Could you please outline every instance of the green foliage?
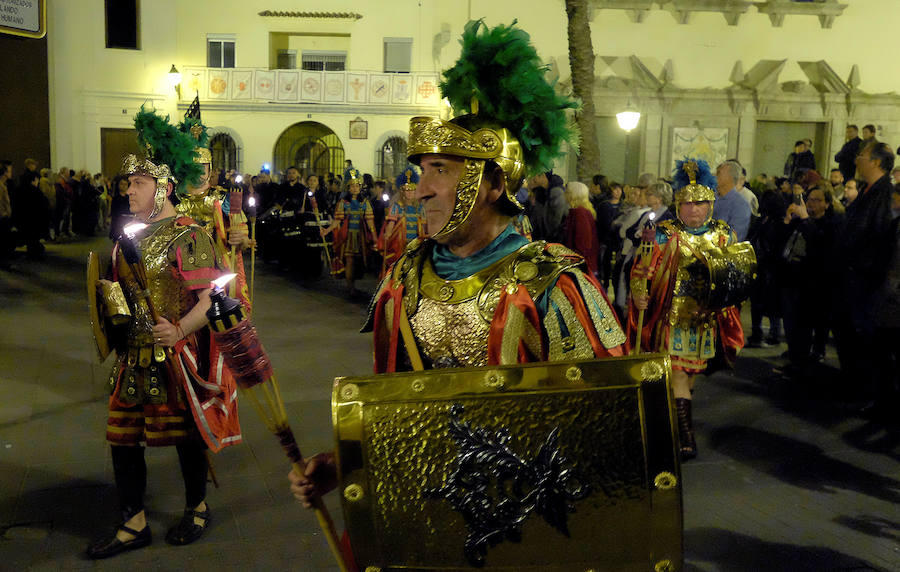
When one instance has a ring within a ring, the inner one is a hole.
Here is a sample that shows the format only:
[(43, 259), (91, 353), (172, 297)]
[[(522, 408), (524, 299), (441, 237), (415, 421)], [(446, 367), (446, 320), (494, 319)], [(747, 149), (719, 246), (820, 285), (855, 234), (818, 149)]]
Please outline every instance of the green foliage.
[(185, 134), (175, 126), (169, 123), (169, 116), (161, 117), (154, 112), (146, 110), (142, 107), (135, 117), (135, 127), (138, 132), (138, 140), (140, 145), (145, 148), (153, 161), (160, 164), (168, 165), (173, 175), (179, 182), (179, 191), (187, 184), (198, 185), (203, 172), (203, 166), (194, 162), (196, 141), (189, 133)]
[(527, 170), (532, 173), (549, 169), (554, 159), (559, 156), (561, 143), (565, 140), (577, 147), (578, 138), (566, 113), (566, 109), (577, 109), (577, 103), (568, 97), (557, 94), (553, 86), (545, 78), (546, 67), (542, 64), (526, 32), (515, 27), (515, 20), (510, 26), (500, 25), (490, 29), (480, 20), (467, 23), (461, 40), (462, 52), (454, 66), (444, 72), (444, 79), (440, 85), (443, 96), (448, 98), (455, 114), (471, 113), (471, 98), (476, 97), (478, 104), (477, 116), (494, 120), (500, 125), (510, 130), (522, 146)]

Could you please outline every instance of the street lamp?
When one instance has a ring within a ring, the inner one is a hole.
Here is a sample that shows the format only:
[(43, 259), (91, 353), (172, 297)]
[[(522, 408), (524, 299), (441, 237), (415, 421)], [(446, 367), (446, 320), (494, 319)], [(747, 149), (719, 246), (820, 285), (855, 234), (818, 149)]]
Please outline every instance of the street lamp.
[(182, 79), (182, 75), (177, 69), (174, 63), (168, 73), (168, 78), (170, 86), (174, 88), (179, 99), (181, 96), (180, 87)]
[(628, 156), (629, 142), (629, 137), (630, 133), (638, 124), (641, 116), (640, 112), (634, 110), (630, 102), (629, 102), (625, 110), (616, 114), (617, 122), (620, 128), (624, 130), (626, 134), (625, 146), (624, 165), (623, 164), (624, 175), (623, 179), (627, 177), (629, 172)]
[(620, 128), (627, 132), (629, 132), (637, 126), (641, 116), (640, 112), (630, 109), (630, 104), (626, 110), (616, 114), (617, 121)]

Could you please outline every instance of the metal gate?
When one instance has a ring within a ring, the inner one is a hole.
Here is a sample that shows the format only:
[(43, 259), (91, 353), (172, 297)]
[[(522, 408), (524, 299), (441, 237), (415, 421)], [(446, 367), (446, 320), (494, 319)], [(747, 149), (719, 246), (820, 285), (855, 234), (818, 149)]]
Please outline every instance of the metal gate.
[(323, 177), (329, 173), (342, 174), (344, 159), (344, 150), (341, 142), (337, 135), (325, 125), (315, 122), (308, 121), (295, 124), (286, 129), (276, 141), (274, 153), (274, 168), (276, 172), (282, 172), (291, 166), (296, 166), (304, 177), (310, 174), (314, 174)]

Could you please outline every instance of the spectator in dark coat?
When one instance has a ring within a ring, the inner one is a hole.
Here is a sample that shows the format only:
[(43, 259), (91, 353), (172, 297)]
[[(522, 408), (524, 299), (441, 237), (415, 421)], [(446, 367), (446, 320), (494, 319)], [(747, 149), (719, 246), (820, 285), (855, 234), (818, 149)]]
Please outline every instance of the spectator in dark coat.
[(900, 344), (896, 341), (900, 340), (900, 186), (894, 186), (891, 207), (893, 221), (892, 225), (893, 245), (893, 253), (887, 265), (885, 278), (876, 295), (876, 307), (874, 313), (876, 317), (876, 338), (878, 345), (874, 351), (879, 383), (876, 392), (876, 403), (884, 419), (896, 422), (896, 412), (900, 404)]
[(846, 127), (845, 136), (845, 142), (840, 151), (836, 154), (834, 158), (842, 175), (844, 181), (848, 181), (854, 178), (856, 173), (855, 159), (859, 151), (862, 140), (859, 136), (857, 125), (851, 124)]
[(564, 183), (561, 177), (549, 171), (535, 176), (530, 184), (533, 200), (528, 215), (532, 225), (532, 235), (535, 240), (545, 240), (549, 242), (560, 242), (562, 238), (562, 222), (569, 209), (564, 192)]
[(836, 242), (835, 266), (840, 272), (836, 286), (835, 319), (834, 328), (842, 371), (858, 389), (857, 398), (869, 400), (873, 398), (877, 372), (873, 366), (872, 351), (877, 342), (875, 334), (875, 295), (886, 279), (888, 263), (893, 257), (894, 241), (891, 205), (893, 189), (889, 176), (896, 156), (886, 143), (875, 142), (865, 145), (856, 160), (857, 171), (867, 185), (847, 208), (846, 223)]
[(784, 175), (792, 182), (794, 182), (807, 171), (816, 169), (815, 160), (814, 156), (808, 149), (805, 141), (800, 140), (795, 142), (794, 151), (789, 155), (784, 167)]
[(27, 256), (33, 260), (42, 257), (45, 249), (41, 242), (43, 238), (48, 238), (49, 222), (49, 206), (46, 198), (40, 189), (40, 174), (31, 170), (22, 181), (23, 185), (19, 190), (19, 204), (21, 214), (18, 218), (17, 224), (27, 249)]
[[(747, 347), (757, 347), (779, 344), (781, 324), (780, 299), (778, 289), (776, 272), (777, 266), (776, 262), (780, 253), (779, 248), (780, 231), (787, 207), (792, 201), (791, 185), (786, 178), (777, 178), (775, 190), (767, 190), (760, 199), (760, 221), (752, 241), (757, 258), (757, 279), (754, 283), (750, 296), (751, 308), (751, 334), (747, 341)], [(768, 318), (769, 324), (768, 336), (764, 337), (762, 326), (764, 316)]]
[(597, 233), (601, 251), (601, 259), (599, 269), (601, 282), (607, 290), (611, 274), (611, 266), (613, 253), (620, 241), (617, 233), (612, 232), (612, 224), (620, 212), (620, 207), (624, 197), (623, 189), (621, 183), (613, 182), (610, 186), (606, 200), (601, 201), (595, 209), (597, 214)]
[(834, 277), (830, 259), (836, 231), (842, 223), (842, 217), (834, 212), (832, 192), (817, 186), (810, 190), (805, 200), (798, 194), (799, 200), (790, 204), (785, 212), (780, 231), (781, 237), (778, 260), (779, 269), (778, 276), (788, 353), (791, 363), (802, 367), (811, 361), (820, 361), (824, 358), (825, 346), (830, 326), (831, 303), (828, 285), (833, 283)]
[(110, 225), (109, 236), (111, 240), (116, 241), (121, 237), (124, 226), (130, 221), (132, 217), (129, 206), (129, 200), (127, 194), (129, 182), (127, 177), (120, 175), (113, 180), (110, 207)]

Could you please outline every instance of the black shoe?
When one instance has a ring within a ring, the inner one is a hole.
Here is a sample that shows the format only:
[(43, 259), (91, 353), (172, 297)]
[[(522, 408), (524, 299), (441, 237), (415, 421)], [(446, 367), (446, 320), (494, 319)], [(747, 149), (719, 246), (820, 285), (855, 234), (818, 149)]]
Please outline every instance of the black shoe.
[[(152, 538), (150, 527), (147, 525), (140, 531), (136, 531), (122, 524), (112, 534), (97, 541), (89, 546), (86, 553), (89, 558), (96, 559), (101, 559), (111, 557), (123, 552), (141, 548), (151, 544)], [(116, 531), (121, 530), (134, 536), (134, 538), (123, 542), (116, 537)]]
[[(180, 546), (190, 544), (202, 537), (211, 519), (211, 514), (208, 506), (203, 512), (190, 509), (185, 509), (184, 514), (179, 523), (168, 530), (166, 537), (166, 541), (170, 544)], [(195, 517), (204, 520), (202, 525), (196, 524), (194, 520)]]

